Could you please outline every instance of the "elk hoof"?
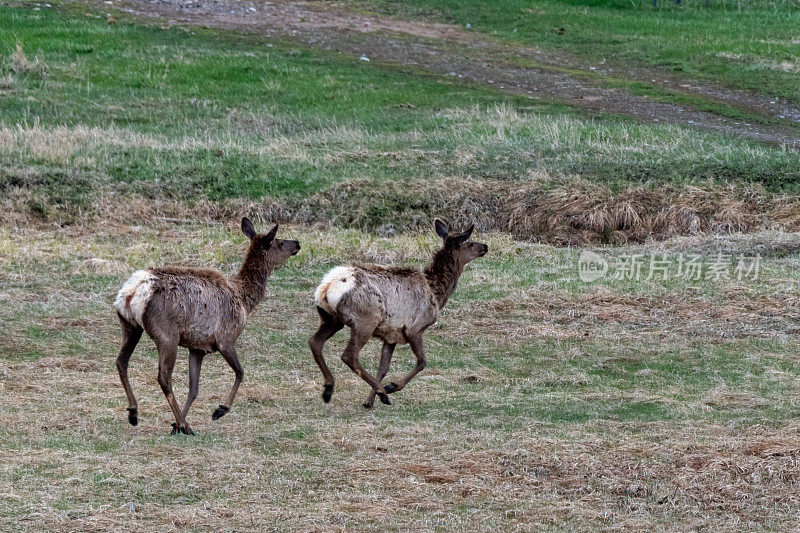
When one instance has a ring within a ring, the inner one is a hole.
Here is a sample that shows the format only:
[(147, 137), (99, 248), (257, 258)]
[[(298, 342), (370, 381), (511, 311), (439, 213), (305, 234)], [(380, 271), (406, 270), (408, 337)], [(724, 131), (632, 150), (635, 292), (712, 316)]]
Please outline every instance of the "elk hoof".
[(332, 396), (334, 386), (332, 385), (325, 385), (323, 390), (322, 397), (324, 403), (329, 403)]
[(229, 411), (229, 407), (222, 405), (221, 405), (213, 412), (212, 417), (213, 420), (217, 420), (223, 416)]
[(390, 394), (395, 392), (399, 390), (400, 389), (399, 385), (395, 382), (392, 382), (387, 385), (384, 388), (387, 394)]
[(172, 430), (170, 434), (173, 435), (185, 434), (186, 435), (195, 435), (195, 433), (187, 426), (180, 428), (178, 428), (176, 423), (174, 422), (171, 424), (173, 429)]
[(364, 402), (362, 405), (365, 409), (370, 410), (373, 408), (373, 403), (369, 402)]
[(129, 423), (133, 426), (136, 426), (138, 423), (138, 411), (137, 407), (129, 407), (128, 409), (127, 407), (128, 415), (128, 419)]
[(379, 399), (380, 397), (381, 402), (387, 405), (391, 405), (391, 402), (387, 394), (379, 394)]

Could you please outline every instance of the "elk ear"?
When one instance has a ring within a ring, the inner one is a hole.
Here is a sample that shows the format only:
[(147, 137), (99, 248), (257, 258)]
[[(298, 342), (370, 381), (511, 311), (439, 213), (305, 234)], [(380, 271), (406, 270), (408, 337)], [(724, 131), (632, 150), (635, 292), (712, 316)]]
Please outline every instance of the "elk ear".
[(468, 229), (454, 238), (457, 246), (464, 244), (467, 240), (468, 241), (472, 234), (474, 230), (474, 223)]
[(434, 222), (435, 232), (436, 230), (437, 235), (441, 237), (442, 239), (446, 239), (449, 233), (447, 225), (438, 218)]
[(251, 221), (246, 217), (242, 218), (241, 227), (242, 231), (251, 241), (256, 237), (256, 233), (253, 225)]
[(277, 233), (278, 229), (278, 224), (276, 224), (269, 233), (265, 235), (264, 240), (264, 244), (267, 245), (271, 244), (271, 243), (274, 239)]

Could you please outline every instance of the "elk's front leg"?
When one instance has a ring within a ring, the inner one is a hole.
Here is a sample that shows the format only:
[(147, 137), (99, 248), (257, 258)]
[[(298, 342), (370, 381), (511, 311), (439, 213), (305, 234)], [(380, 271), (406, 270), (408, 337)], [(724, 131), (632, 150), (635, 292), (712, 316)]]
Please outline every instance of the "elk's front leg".
[(177, 355), (177, 341), (173, 342), (160, 341), (157, 345), (159, 356), (159, 366), (158, 381), (173, 412), (175, 419), (172, 434), (193, 434), (190, 429), (186, 426), (180, 407), (176, 401), (172, 387), (172, 376)]
[[(383, 343), (380, 360), (376, 377), (377, 381), (381, 382), (387, 373), (390, 365), (390, 363), (396, 344)], [(363, 404), (363, 408), (372, 409), (376, 392), (373, 388)]]
[(341, 358), (344, 363), (375, 390), (380, 399), (385, 404), (392, 405), (385, 390), (379, 381), (378, 381), (364, 369), (359, 360), (359, 354), (361, 350), (371, 337), (374, 326), (372, 328), (356, 329), (351, 330), (351, 336), (347, 346), (344, 351)]
[(387, 385), (385, 389), (387, 393), (393, 393), (403, 389), (413, 377), (425, 368), (426, 364), (426, 358), (424, 354), (421, 334), (408, 338), (409, 344), (417, 360), (415, 367), (408, 375), (396, 382), (394, 381)]
[[(199, 387), (199, 377), (204, 356), (204, 352), (196, 350), (190, 350), (189, 369), (189, 390), (186, 401), (183, 408), (182, 415), (185, 422), (188, 411), (198, 395)], [(188, 428), (188, 422), (186, 427)]]
[(220, 347), (220, 353), (233, 370), (235, 375), (235, 380), (227, 400), (227, 403), (221, 405), (213, 412), (212, 417), (213, 420), (217, 420), (226, 414), (231, 407), (243, 378), (243, 371), (238, 359), (237, 353), (234, 347)]

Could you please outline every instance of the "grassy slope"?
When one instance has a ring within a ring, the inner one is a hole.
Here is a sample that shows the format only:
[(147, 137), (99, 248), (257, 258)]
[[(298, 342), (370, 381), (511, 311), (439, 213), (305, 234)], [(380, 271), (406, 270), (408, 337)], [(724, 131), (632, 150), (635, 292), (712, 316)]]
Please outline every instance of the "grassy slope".
[[(797, 100), (800, 96), (800, 66), (797, 59), (800, 54), (800, 45), (796, 30), (800, 23), (800, 11), (796, 4), (788, 1), (728, 2), (713, 1), (707, 10), (699, 0), (687, 0), (683, 6), (676, 6), (670, 1), (661, 1), (659, 9), (652, 9), (650, 1), (608, 0), (468, 0), (414, 0), (410, 1), (376, 0), (368, 4), (384, 12), (404, 16), (431, 18), (463, 26), (469, 23), (474, 31), (489, 33), (508, 41), (566, 50), (588, 59), (663, 68), (734, 87)], [(563, 34), (555, 32), (559, 27), (565, 30)]]
[[(0, 87), (0, 187), (19, 199), (13, 207), (60, 221), (66, 215), (91, 213), (107, 195), (129, 194), (180, 201), (277, 198), (291, 203), (343, 180), (423, 180), (426, 185), (443, 178), (502, 180), (509, 187), (530, 181), (532, 175), (555, 177), (577, 173), (587, 180), (619, 187), (641, 183), (760, 182), (773, 191), (795, 190), (800, 182), (800, 159), (794, 153), (676, 127), (638, 124), (611, 117), (591, 119), (566, 109), (457, 85), (453, 82), (403, 73), (277, 42), (267, 44), (239, 36), (149, 28), (60, 15), (53, 12), (0, 8), (0, 26), (14, 29), (0, 34), (0, 57), (4, 57)], [(350, 223), (373, 223), (368, 214)]]
[[(130, 270), (166, 262), (235, 270), (245, 238), (233, 227), (148, 225), (137, 230), (125, 227), (45, 233), (25, 230), (0, 231), (0, 320), (7, 334), (0, 339), (2, 357), (0, 427), (0, 489), (8, 502), (0, 510), (0, 527), (25, 524), (35, 516), (35, 528), (193, 527), (400, 529), (508, 528), (628, 526), (740, 528), (744, 525), (781, 527), (794, 523), (797, 474), (797, 335), (797, 258), (766, 247), (759, 281), (606, 281), (586, 285), (576, 279), (576, 251), (514, 242), (503, 235), (480, 235), (494, 252), (470, 265), (438, 325), (425, 337), (430, 366), (388, 406), (362, 411), (366, 386), (337, 360), (346, 336), (334, 338), (327, 350), (338, 388), (329, 405), (320, 401), (321, 378), (305, 344), (317, 321), (308, 299), (315, 283), (330, 266), (344, 259), (421, 265), (437, 239), (432, 232), (386, 240), (346, 230), (312, 232), (289, 226), (282, 234), (301, 239), (303, 251), (270, 279), (268, 295), (238, 344), (247, 377), (230, 415), (213, 424), (209, 415), (231, 386), (232, 374), (217, 355), (204, 364), (200, 396), (189, 417), (197, 438), (168, 437), (170, 413), (155, 381), (156, 357), (151, 340), (143, 339), (132, 360), (132, 382), (140, 402), (140, 426), (127, 426), (124, 395), (113, 368), (120, 333), (109, 303)], [(397, 352), (390, 378), (410, 370), (413, 358), (406, 347)], [(182, 400), (186, 385), (186, 356), (182, 352), (176, 373), (176, 391)], [(367, 368), (377, 365), (377, 343), (370, 343), (363, 354)], [(752, 243), (740, 238), (726, 243), (748, 254)], [(620, 249), (606, 254), (647, 253), (656, 249)], [(671, 259), (689, 242), (673, 242)]]

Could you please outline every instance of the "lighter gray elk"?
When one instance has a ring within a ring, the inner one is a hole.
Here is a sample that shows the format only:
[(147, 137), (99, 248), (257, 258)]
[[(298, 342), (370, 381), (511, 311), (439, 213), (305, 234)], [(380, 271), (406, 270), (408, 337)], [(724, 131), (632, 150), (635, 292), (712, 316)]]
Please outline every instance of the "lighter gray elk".
[[(322, 323), (309, 341), (312, 354), (324, 377), (323, 402), (329, 402), (334, 388), (334, 379), (324, 359), (323, 350), (324, 343), (345, 326), (351, 329), (350, 339), (341, 357), (348, 367), (371, 386), (372, 390), (362, 406), (372, 408), (376, 393), (384, 404), (391, 404), (388, 395), (401, 390), (427, 365), (421, 338), (426, 329), (436, 322), (439, 314), (453, 292), (466, 264), (488, 252), (488, 245), (470, 241), (474, 226), (461, 233), (451, 234), (446, 224), (437, 218), (434, 223), (435, 231), (443, 239), (443, 246), (433, 256), (431, 263), (423, 270), (374, 266), (339, 266), (327, 273), (315, 293), (315, 304)], [(392, 355), (397, 344), (409, 344), (416, 358), (416, 366), (410, 373), (384, 387), (381, 382), (388, 371)], [(363, 368), (359, 361), (359, 353), (372, 336), (381, 339), (383, 344), (377, 375), (374, 377)]]

